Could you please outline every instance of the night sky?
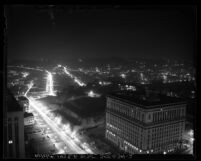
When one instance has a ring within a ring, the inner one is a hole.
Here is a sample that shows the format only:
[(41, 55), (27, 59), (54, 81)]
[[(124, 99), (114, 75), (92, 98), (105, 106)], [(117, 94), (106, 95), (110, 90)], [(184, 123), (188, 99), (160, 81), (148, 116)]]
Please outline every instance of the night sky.
[(107, 57), (111, 56), (122, 57), (134, 57), (151, 58), (155, 59), (160, 58), (180, 58), (189, 60), (193, 59), (195, 35), (195, 21), (194, 8), (191, 6), (187, 6), (183, 7), (179, 6), (175, 7), (171, 6), (155, 7), (147, 6), (124, 9), (126, 7), (118, 6), (96, 6), (90, 6), (88, 10), (83, 6), (52, 6), (53, 13), (48, 6), (21, 6), (10, 6), (7, 10), (7, 21), (8, 31), (7, 35), (8, 59), (15, 58), (37, 59), (44, 58), (58, 58), (62, 59), (75, 58), (100, 57)]

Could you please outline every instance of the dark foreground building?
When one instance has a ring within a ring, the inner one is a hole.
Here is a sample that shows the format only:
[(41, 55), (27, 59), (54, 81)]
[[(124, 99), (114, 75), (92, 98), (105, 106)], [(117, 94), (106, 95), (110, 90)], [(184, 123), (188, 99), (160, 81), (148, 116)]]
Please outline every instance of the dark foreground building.
[(23, 111), (25, 112), (29, 112), (29, 100), (24, 96), (20, 96), (19, 98), (18, 96), (18, 101), (21, 107), (23, 107)]
[(156, 96), (147, 94), (143, 95), (135, 92), (128, 92), (122, 91), (120, 92), (112, 93), (107, 96), (106, 119), (106, 128), (105, 137), (117, 146), (122, 150), (131, 154), (138, 154), (163, 153), (165, 154), (172, 151), (179, 146), (179, 144), (182, 139), (182, 135), (185, 129), (185, 123), (186, 103), (179, 99), (162, 95), (158, 95)]
[(24, 138), (24, 116), (23, 109), (18, 103), (13, 95), (9, 92), (7, 92), (5, 105), (6, 107), (5, 115), (4, 130), (4, 157), (7, 158), (23, 158), (25, 157)]

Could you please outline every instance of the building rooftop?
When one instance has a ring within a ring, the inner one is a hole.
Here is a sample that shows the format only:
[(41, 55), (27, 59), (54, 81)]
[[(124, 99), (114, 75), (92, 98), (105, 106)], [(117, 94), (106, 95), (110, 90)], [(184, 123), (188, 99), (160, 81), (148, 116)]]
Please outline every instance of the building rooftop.
[(183, 99), (174, 97), (170, 97), (165, 95), (153, 93), (148, 93), (150, 94), (140, 92), (126, 91), (120, 91), (116, 92), (113, 92), (108, 94), (107, 96), (110, 97), (118, 99), (124, 102), (130, 103), (131, 104), (141, 106), (139, 107), (150, 108), (152, 106), (162, 105), (169, 104), (184, 104), (186, 103)]
[(7, 112), (10, 112), (23, 111), (23, 109), (19, 104), (13, 95), (8, 89), (7, 91), (6, 100)]
[(31, 113), (25, 112), (24, 114), (24, 118), (32, 116), (34, 116), (33, 113)]

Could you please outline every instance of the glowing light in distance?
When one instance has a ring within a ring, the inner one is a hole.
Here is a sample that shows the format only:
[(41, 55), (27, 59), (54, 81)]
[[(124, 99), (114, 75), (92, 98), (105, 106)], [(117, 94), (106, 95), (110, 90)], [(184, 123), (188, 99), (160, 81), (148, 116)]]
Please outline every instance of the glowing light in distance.
[(100, 94), (94, 93), (93, 91), (89, 91), (91, 92), (88, 92), (88, 96), (91, 97), (100, 97)]
[(144, 80), (144, 77), (143, 73), (140, 73), (141, 80)]
[(10, 67), (16, 67), (20, 68), (33, 70), (43, 71), (45, 70), (34, 68), (29, 67), (17, 66), (7, 66)]
[(99, 81), (99, 84), (103, 86), (105, 86), (111, 84), (111, 82), (107, 82), (103, 81), (104, 82)]
[(66, 68), (67, 67), (64, 67), (64, 71), (67, 75), (73, 79), (74, 79), (75, 83), (76, 83), (80, 86), (86, 86), (86, 84), (82, 82), (77, 78), (70, 73)]
[(30, 74), (27, 72), (22, 72), (22, 76), (25, 78)]
[(119, 75), (123, 78), (126, 78), (126, 75), (124, 74)]
[(11, 144), (14, 142), (11, 140), (10, 139), (8, 143)]
[(194, 133), (193, 131), (194, 130), (190, 130), (189, 133), (189, 134), (192, 138)]
[(49, 94), (47, 95), (55, 96), (53, 82), (53, 77), (51, 72), (47, 71), (46, 70), (47, 74), (48, 74), (46, 80), (47, 78), (46, 85), (46, 92)]
[(27, 94), (33, 86), (34, 85), (32, 80), (31, 82), (28, 86), (28, 90), (25, 92), (24, 96), (28, 95)]

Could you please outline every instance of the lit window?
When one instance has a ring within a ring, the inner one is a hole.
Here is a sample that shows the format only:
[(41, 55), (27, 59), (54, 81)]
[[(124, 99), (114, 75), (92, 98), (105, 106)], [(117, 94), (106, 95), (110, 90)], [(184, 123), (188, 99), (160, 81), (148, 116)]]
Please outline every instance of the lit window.
[(8, 143), (11, 144), (14, 142), (11, 140), (10, 139)]
[(151, 115), (149, 113), (148, 117), (149, 121), (151, 119)]

